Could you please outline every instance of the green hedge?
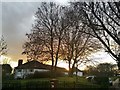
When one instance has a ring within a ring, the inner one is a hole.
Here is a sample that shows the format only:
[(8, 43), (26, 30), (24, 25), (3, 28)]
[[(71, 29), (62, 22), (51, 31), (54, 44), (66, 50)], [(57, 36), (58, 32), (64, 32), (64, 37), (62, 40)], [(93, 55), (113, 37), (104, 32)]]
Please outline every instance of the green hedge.
[(97, 77), (95, 78), (96, 84), (102, 85), (100, 86), (104, 88), (110, 87), (109, 86), (109, 78), (107, 77)]
[(30, 81), (32, 82), (27, 82), (26, 85), (27, 90), (28, 89), (34, 88), (38, 89), (36, 88), (50, 88), (50, 82), (48, 81)]
[(58, 77), (64, 76), (64, 74), (60, 72), (56, 72), (52, 73), (49, 71), (47, 72), (36, 72), (33, 74), (28, 75), (26, 78), (27, 79), (32, 79), (41, 78), (45, 78)]
[(36, 72), (33, 74), (31, 74), (26, 77), (26, 79), (30, 79), (41, 78), (45, 78), (50, 77), (50, 74), (52, 73), (48, 72)]

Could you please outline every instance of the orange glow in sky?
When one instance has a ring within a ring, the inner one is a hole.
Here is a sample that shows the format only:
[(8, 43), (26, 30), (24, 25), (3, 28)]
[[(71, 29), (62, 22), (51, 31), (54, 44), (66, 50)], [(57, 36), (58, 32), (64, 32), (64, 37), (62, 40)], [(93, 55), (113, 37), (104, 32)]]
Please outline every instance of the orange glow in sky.
[(13, 68), (17, 66), (17, 62), (16, 61), (12, 61), (10, 57), (3, 55), (1, 55), (0, 58), (0, 64), (10, 64), (12, 68)]

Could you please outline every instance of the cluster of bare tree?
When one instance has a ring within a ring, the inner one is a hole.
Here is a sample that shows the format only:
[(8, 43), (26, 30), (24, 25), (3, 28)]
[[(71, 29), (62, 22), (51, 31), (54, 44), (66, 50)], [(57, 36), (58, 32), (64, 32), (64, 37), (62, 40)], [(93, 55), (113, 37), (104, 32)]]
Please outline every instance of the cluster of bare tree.
[[(93, 36), (94, 37), (95, 37), (101, 42), (104, 47), (106, 52), (107, 52), (114, 58), (118, 65), (119, 70), (120, 68), (120, 2), (93, 2), (85, 3), (87, 2), (82, 3), (78, 2), (76, 3), (74, 3), (75, 8), (79, 9), (80, 11), (81, 9), (81, 14), (84, 14), (81, 16), (85, 16), (83, 17), (82, 17), (81, 21), (90, 28), (88, 32), (84, 32), (87, 33)], [(93, 33), (88, 33), (91, 32)]]
[(120, 44), (120, 40), (118, 34), (119, 34), (120, 18), (120, 2), (102, 3), (104, 2), (88, 2), (90, 3), (84, 2), (73, 2), (68, 6), (64, 6), (56, 5), (58, 4), (52, 2), (48, 3), (44, 2), (45, 3), (41, 3), (41, 5), (35, 15), (35, 23), (34, 23), (30, 34), (26, 34), (27, 38), (28, 36), (28, 41), (24, 44), (23, 49), (24, 47), (24, 51), (23, 53), (27, 55), (29, 61), (30, 60), (37, 60), (41, 61), (50, 60), (52, 61), (52, 70), (55, 70), (57, 65), (58, 60), (64, 60), (68, 61), (69, 65), (70, 73), (72, 73), (74, 67), (81, 63), (84, 63), (88, 61), (87, 56), (94, 52), (98, 51), (101, 47), (101, 42), (105, 48), (106, 51), (110, 53), (115, 59), (117, 61), (119, 68), (120, 66), (120, 62), (119, 55), (115, 52), (119, 50), (118, 49)]

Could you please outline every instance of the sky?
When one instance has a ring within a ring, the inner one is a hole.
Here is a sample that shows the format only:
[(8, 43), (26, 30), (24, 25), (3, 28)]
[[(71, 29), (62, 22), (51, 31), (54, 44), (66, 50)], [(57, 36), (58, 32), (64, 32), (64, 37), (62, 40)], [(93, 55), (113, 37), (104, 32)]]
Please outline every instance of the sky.
[[(32, 29), (32, 25), (34, 22), (34, 15), (37, 10), (38, 6), (39, 8), (40, 2), (28, 2), (33, 0), (30, 0), (26, 2), (11, 2), (16, 0), (14, 0), (7, 2), (2, 2), (2, 5), (0, 2), (0, 7), (3, 7), (0, 10), (1, 13), (0, 14), (2, 14), (0, 18), (0, 29), (2, 26), (2, 32), (0, 32), (0, 34), (2, 34), (3, 35), (6, 42), (8, 46), (8, 49), (7, 58), (8, 56), (11, 61), (11, 64), (15, 65), (13, 66), (17, 65), (16, 62), (17, 61), (20, 59), (23, 59), (25, 63), (26, 59), (26, 56), (21, 54), (23, 50), (22, 46), (25, 42), (27, 38), (25, 35), (26, 33), (30, 33), (31, 27)], [(95, 54), (94, 53), (94, 58), (100, 62), (114, 62), (112, 58), (106, 53), (99, 52)], [(56, 0), (57, 3), (63, 4), (67, 4), (67, 1), (70, 1), (68, 0)]]
[[(33, 0), (19, 0), (21, 1), (15, 0), (2, 0), (2, 2), (0, 2), (0, 8), (1, 6), (0, 11), (0, 38), (3, 35), (8, 47), (7, 58), (6, 57), (1, 57), (0, 63), (2, 63), (3, 58), (5, 58), (6, 61), (8, 59), (9, 62), (15, 66), (17, 60), (18, 61), (19, 59), (23, 59), (25, 63), (26, 61), (26, 56), (21, 54), (23, 50), (22, 45), (26, 42), (27, 38), (25, 35), (26, 33), (30, 33), (32, 26), (33, 22), (34, 24), (34, 18), (35, 12), (36, 12), (38, 7), (39, 7), (41, 2), (40, 1), (40, 0), (34, 0), (34, 3)], [(56, 2), (60, 4), (65, 4), (63, 5), (67, 4), (67, 1), (69, 0), (53, 0)], [(50, 0), (41, 0), (43, 1), (52, 1)], [(40, 2), (37, 2), (38, 1)]]
[(34, 17), (33, 17), (37, 8), (39, 5), (39, 3), (35, 3), (31, 2), (33, 3), (25, 2), (3, 2), (2, 5), (2, 33), (7, 43), (8, 47), (8, 56), (12, 58), (14, 60), (18, 60), (19, 58), (24, 59), (25, 59), (26, 56), (22, 55), (21, 54), (23, 50), (22, 47), (23, 43), (26, 41), (27, 37), (26, 38), (25, 34), (30, 32), (32, 25), (32, 24), (34, 21)]

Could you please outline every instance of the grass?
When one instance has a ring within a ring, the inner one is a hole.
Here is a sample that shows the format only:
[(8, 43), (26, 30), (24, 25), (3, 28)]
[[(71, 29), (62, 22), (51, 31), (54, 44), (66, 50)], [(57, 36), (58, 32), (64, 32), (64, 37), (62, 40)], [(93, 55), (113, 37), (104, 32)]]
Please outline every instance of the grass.
[[(77, 81), (76, 82), (76, 77), (74, 76), (75, 77), (70, 77), (66, 76), (64, 77), (60, 77), (54, 78), (58, 80), (58, 87), (61, 88), (76, 88), (74, 87), (81, 88), (100, 88), (100, 86), (95, 84), (91, 84), (93, 83), (87, 81), (85, 78), (86, 77), (77, 77)], [(37, 79), (28, 79), (14, 80), (4, 80), (3, 83), (10, 83), (8, 82), (13, 83), (17, 83), (21, 85), (21, 87), (25, 87), (29, 86), (30, 87), (34, 87), (38, 86), (43, 88), (46, 87), (44, 88), (48, 87), (49, 89), (50, 85), (50, 80), (53, 78), (41, 78)]]
[[(24, 83), (34, 81), (49, 81), (54, 78), (40, 78), (38, 79), (25, 79), (13, 80), (15, 79), (11, 80), (3, 80), (4, 84), (6, 82), (10, 82), (8, 81), (13, 82), (19, 82)], [(76, 78), (75, 76), (73, 77), (63, 76), (65, 77), (58, 77), (54, 79), (58, 79), (56, 80), (60, 81), (72, 82), (76, 82)], [(77, 77), (78, 80), (77, 81), (83, 82), (87, 82), (85, 83), (89, 82), (84, 78), (86, 77)]]

